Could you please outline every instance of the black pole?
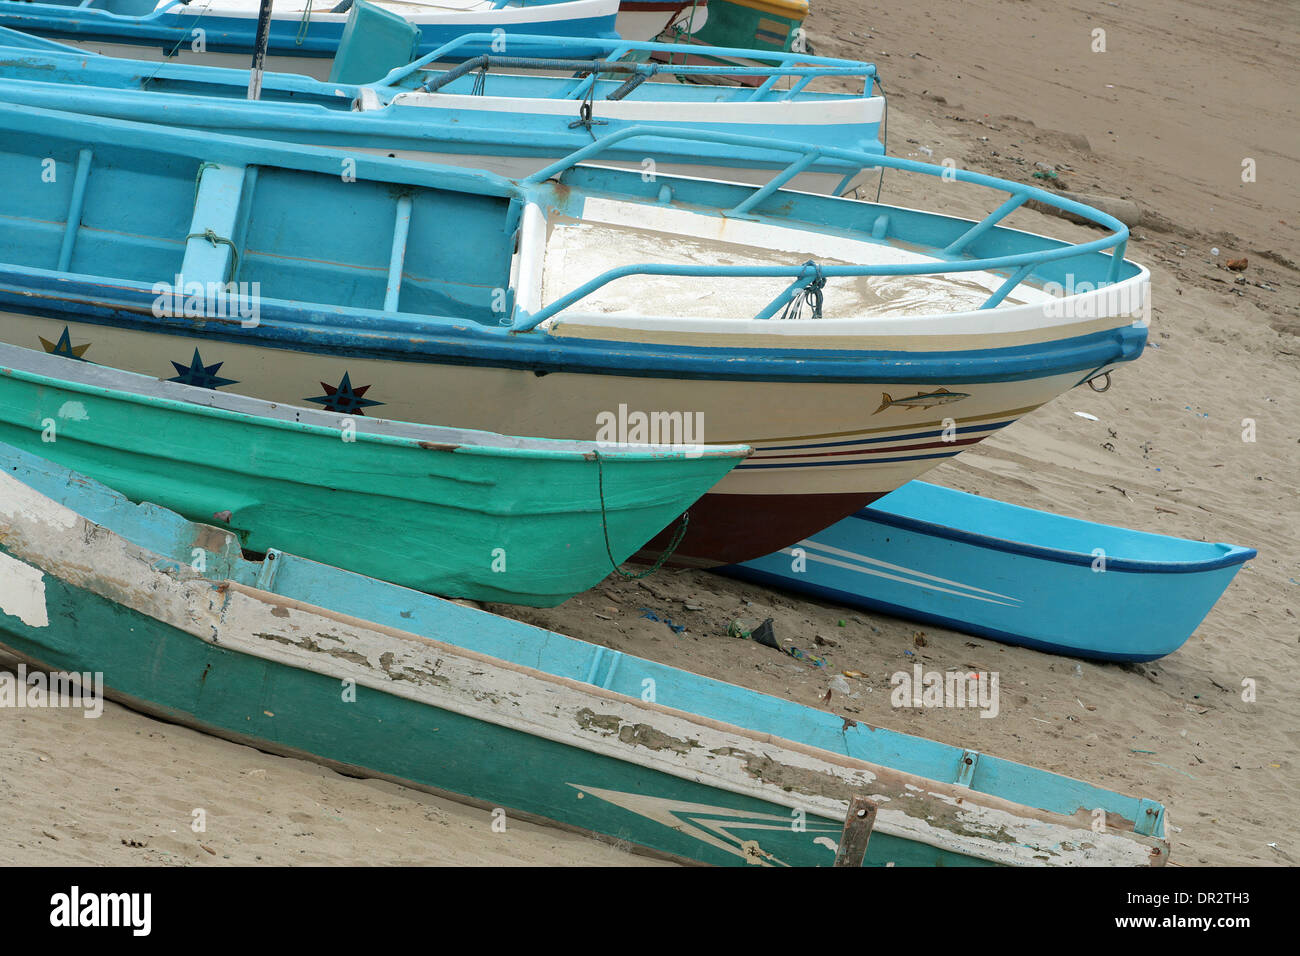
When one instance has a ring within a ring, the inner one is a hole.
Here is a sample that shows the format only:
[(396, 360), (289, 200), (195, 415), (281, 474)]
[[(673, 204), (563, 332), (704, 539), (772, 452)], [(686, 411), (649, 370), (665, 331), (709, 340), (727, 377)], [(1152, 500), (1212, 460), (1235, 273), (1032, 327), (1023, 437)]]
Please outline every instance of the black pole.
[(272, 7), (273, 0), (261, 0), (247, 98), (251, 100), (260, 100), (265, 55), (268, 47)]

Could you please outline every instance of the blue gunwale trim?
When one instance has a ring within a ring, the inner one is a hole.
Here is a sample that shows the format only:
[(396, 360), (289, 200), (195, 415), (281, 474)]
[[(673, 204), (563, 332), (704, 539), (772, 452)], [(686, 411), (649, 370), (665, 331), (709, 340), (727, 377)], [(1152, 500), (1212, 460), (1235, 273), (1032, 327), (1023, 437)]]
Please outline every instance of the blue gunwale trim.
[(1138, 356), (1148, 334), (1145, 327), (1126, 325), (1105, 331), (1033, 345), (953, 352), (922, 352), (866, 350), (688, 347), (554, 337), (544, 332), (513, 333), (507, 328), (369, 310), (303, 306), (279, 300), (261, 300), (261, 324), (254, 330), (240, 329), (238, 319), (205, 319), (200, 330), (193, 319), (152, 316), (155, 293), (143, 287), (25, 267), (0, 266), (0, 304), (16, 312), (82, 323), (342, 357), (361, 357), (397, 361), (512, 368), (546, 374), (558, 372), (693, 379), (829, 382), (913, 383), (940, 379), (946, 384), (1029, 380), (1106, 365)]
[[(854, 514), (851, 518), (902, 529), (915, 533), (966, 544), (985, 549), (1059, 563), (1088, 566), (1096, 559), (1093, 554), (1060, 549), (986, 535), (878, 509), (880, 504), (887, 502), (887, 496), (879, 502)], [(1107, 550), (1106, 571), (1171, 574), (1198, 573), (1240, 565), (1256, 557), (1256, 549), (1219, 543), (1206, 543), (1206, 547), (1223, 547), (1231, 550), (1219, 556), (1198, 561), (1156, 561), (1114, 557)], [(1111, 530), (1109, 526), (1083, 521), (1101, 531), (1100, 540), (1104, 540), (1104, 532)]]
[[(1133, 653), (1103, 652), (1083, 646), (1057, 643), (1030, 638), (1018, 633), (988, 627), (925, 611), (916, 606), (903, 606), (830, 587), (808, 583), (800, 586), (800, 592), (850, 607), (866, 607), (905, 620), (920, 620), (964, 634), (984, 637), (1004, 643), (1022, 646), (1052, 654), (1120, 662), (1147, 662), (1164, 657), (1180, 648), (1185, 640), (1175, 647), (1155, 653)], [(739, 565), (731, 565), (716, 569), (718, 573), (782, 590), (789, 590), (789, 578)], [(1108, 559), (1108, 571), (1113, 563)]]

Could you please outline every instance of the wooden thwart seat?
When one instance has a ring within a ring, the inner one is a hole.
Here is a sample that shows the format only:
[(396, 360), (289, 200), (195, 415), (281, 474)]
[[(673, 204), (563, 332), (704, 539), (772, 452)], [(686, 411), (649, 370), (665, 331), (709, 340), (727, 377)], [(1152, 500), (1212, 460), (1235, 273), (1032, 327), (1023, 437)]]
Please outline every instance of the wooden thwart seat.
[(244, 195), (253, 178), (249, 167), (202, 163), (199, 169), (193, 216), (189, 227), (181, 272), (186, 282), (223, 283), (236, 281), (239, 266), (238, 233), (243, 224)]

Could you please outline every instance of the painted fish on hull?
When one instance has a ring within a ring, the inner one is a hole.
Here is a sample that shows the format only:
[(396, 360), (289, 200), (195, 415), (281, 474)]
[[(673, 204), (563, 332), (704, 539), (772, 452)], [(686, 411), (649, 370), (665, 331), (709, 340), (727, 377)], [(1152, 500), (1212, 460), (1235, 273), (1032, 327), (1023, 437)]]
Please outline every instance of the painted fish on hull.
[(882, 393), (882, 403), (873, 414), (878, 414), (888, 408), (894, 406), (926, 409), (941, 405), (950, 404), (969, 397), (969, 393), (954, 392), (942, 387), (933, 392), (921, 392), (913, 396), (898, 399), (894, 399), (887, 393)]

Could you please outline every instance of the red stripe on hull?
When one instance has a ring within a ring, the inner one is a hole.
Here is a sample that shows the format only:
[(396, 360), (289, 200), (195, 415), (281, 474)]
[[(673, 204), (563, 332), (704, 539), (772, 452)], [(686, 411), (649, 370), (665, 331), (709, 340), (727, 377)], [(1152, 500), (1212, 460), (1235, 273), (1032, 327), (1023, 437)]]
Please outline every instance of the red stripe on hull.
[[(705, 567), (743, 562), (769, 554), (818, 532), (882, 497), (880, 493), (848, 493), (844, 494), (761, 495), (706, 495), (691, 507), (687, 534), (666, 565), (677, 567)], [(635, 556), (634, 561), (645, 562), (656, 560), (670, 544), (678, 526), (676, 522), (672, 527), (660, 533)]]

